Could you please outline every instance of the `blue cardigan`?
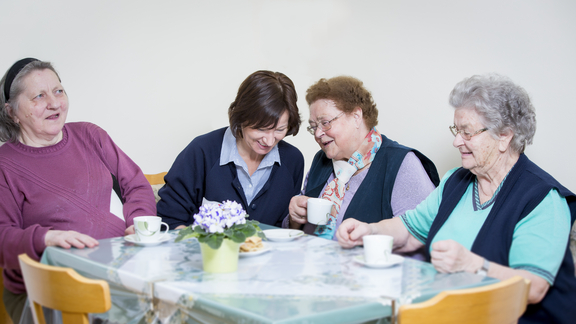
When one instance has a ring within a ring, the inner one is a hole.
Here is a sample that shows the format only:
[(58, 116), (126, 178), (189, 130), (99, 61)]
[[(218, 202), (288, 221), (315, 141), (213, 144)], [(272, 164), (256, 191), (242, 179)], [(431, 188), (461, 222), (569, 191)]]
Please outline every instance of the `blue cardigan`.
[[(343, 219), (351, 218), (370, 223), (392, 218), (391, 198), (396, 177), (399, 169), (407, 153), (412, 152), (418, 157), (431, 180), (436, 187), (439, 183), (439, 177), (435, 166), (432, 161), (418, 151), (402, 145), (382, 135), (382, 144), (371, 165), (366, 176), (352, 199)], [(333, 172), (332, 160), (328, 159), (323, 151), (319, 151), (314, 158), (310, 170), (305, 195), (309, 197), (319, 197), (322, 189)]]
[[(471, 251), (501, 265), (509, 266), (509, 253), (516, 224), (530, 213), (554, 187), (567, 200), (571, 214), (571, 225), (576, 220), (576, 196), (559, 183), (555, 179), (532, 162), (522, 153), (519, 159), (508, 175), (484, 224), (481, 228), (472, 246)], [(574, 323), (576, 319), (576, 279), (574, 275), (574, 265), (568, 242), (566, 248), (565, 255), (555, 279), (554, 285), (550, 287), (546, 295), (540, 303), (528, 305), (527, 310), (518, 323)], [(444, 188), (442, 201), (437, 215), (432, 224), (426, 243), (426, 252), (430, 251), (430, 245), (434, 237), (448, 218), (466, 190), (475, 177), (469, 170), (459, 168), (447, 181)]]
[(283, 141), (278, 142), (278, 146), (281, 164), (275, 163), (273, 167), (269, 178), (262, 189), (256, 194), (250, 205), (247, 205), (245, 194), (237, 175), (236, 166), (231, 162), (220, 167), (220, 156), (223, 138), (226, 128), (222, 128), (197, 137), (179, 154), (165, 178), (166, 184), (159, 192), (161, 199), (157, 205), (158, 214), (172, 229), (180, 225), (189, 225), (194, 222), (193, 215), (197, 213), (204, 197), (211, 201), (219, 201), (232, 200), (242, 204), (251, 219), (273, 226), (281, 226), (282, 219), (288, 214), (288, 206), (291, 198), (299, 193), (302, 184), (304, 165), (304, 158), (300, 151), (293, 146)]

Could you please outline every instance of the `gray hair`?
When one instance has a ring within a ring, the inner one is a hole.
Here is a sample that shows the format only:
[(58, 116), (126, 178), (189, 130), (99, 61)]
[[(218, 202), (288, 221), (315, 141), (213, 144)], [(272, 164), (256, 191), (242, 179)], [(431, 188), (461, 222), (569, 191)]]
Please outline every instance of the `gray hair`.
[[(5, 142), (16, 142), (20, 134), (20, 126), (14, 121), (12, 116), (18, 109), (18, 97), (24, 90), (23, 80), (32, 72), (38, 70), (43, 70), (48, 69), (54, 72), (60, 81), (60, 77), (50, 62), (34, 61), (26, 65), (15, 77), (9, 90), (9, 101), (6, 102), (4, 91), (8, 70), (0, 81), (0, 141)], [(10, 105), (10, 112), (6, 104)]]
[(482, 122), (492, 136), (496, 138), (510, 129), (514, 133), (510, 144), (511, 149), (518, 153), (523, 153), (527, 144), (532, 144), (536, 128), (535, 110), (526, 91), (521, 87), (513, 83), (509, 78), (496, 74), (487, 74), (485, 75), (476, 75), (459, 82), (450, 93), (449, 102), (454, 108), (469, 108), (474, 109), (481, 116)]

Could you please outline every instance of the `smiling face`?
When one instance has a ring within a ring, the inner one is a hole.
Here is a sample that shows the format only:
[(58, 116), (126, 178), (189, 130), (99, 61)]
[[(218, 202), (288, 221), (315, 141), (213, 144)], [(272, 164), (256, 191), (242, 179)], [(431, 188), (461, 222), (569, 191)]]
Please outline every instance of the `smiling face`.
[(358, 148), (368, 132), (362, 118), (362, 111), (359, 107), (350, 114), (344, 114), (330, 123), (331, 128), (328, 130), (323, 130), (318, 126), (318, 122), (329, 121), (340, 115), (343, 112), (337, 108), (333, 100), (321, 99), (314, 102), (310, 106), (310, 118), (309, 122), (312, 127), (317, 127), (314, 135), (316, 141), (329, 159), (342, 160), (347, 161)]
[[(474, 136), (466, 141), (458, 133), (453, 142), (453, 146), (460, 150), (463, 168), (470, 170), (474, 175), (485, 175), (496, 167), (503, 154), (508, 150), (509, 138), (505, 137), (496, 140), (487, 130)], [(480, 116), (474, 109), (464, 108), (457, 108), (454, 114), (454, 124), (458, 130), (463, 130), (471, 134), (484, 128), (481, 122)]]
[(68, 98), (56, 74), (49, 69), (33, 71), (23, 79), (23, 83), (24, 91), (17, 97), (18, 107), (12, 114), (14, 121), (20, 125), (20, 136), (19, 140), (24, 144), (36, 147), (47, 146), (55, 144), (62, 138), (62, 129), (67, 117), (68, 105)]
[(278, 121), (276, 127), (262, 128), (243, 127), (242, 130), (243, 138), (237, 138), (237, 145), (242, 154), (243, 152), (251, 156), (255, 156), (260, 160), (268, 153), (272, 150), (274, 146), (286, 136), (288, 129), (289, 116), (287, 111), (285, 111)]

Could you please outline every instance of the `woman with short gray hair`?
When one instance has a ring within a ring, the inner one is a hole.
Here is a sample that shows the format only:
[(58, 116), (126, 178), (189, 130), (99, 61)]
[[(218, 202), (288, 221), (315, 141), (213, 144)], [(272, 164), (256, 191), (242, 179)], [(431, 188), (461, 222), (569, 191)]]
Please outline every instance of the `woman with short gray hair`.
[(507, 77), (496, 74), (490, 74), (482, 76), (473, 76), (457, 84), (450, 94), (449, 101), (454, 108), (475, 107), (489, 133), (496, 138), (508, 129), (512, 129), (513, 137), (510, 143), (510, 148), (518, 153), (523, 153), (527, 145), (532, 144), (536, 129), (535, 110), (526, 91), (521, 87), (516, 85)]
[(370, 234), (385, 234), (394, 236), (394, 250), (400, 252), (408, 252), (425, 246), (428, 258), (439, 272), (448, 273), (464, 271), (504, 280), (517, 275), (530, 280), (529, 305), (518, 323), (573, 323), (576, 316), (576, 282), (573, 259), (568, 246), (570, 229), (576, 218), (576, 196), (543, 170), (529, 160), (524, 153), (525, 146), (532, 143), (536, 125), (534, 108), (526, 91), (505, 77), (491, 74), (470, 77), (457, 84), (450, 94), (450, 104), (455, 108), (454, 123), (449, 129), (455, 137), (452, 145), (460, 151), (462, 167), (451, 170), (445, 175), (437, 189), (416, 208), (397, 218), (370, 224), (349, 220), (342, 224), (337, 233), (340, 245), (347, 248), (362, 244), (362, 236)]

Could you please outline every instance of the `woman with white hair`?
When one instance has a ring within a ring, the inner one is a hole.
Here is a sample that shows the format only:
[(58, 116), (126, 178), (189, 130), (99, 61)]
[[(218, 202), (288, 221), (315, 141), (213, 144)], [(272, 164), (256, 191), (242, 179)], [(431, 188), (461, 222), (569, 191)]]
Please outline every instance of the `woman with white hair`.
[(513, 276), (519, 275), (531, 281), (527, 311), (520, 319), (520, 323), (573, 323), (576, 316), (576, 279), (574, 275), (574, 265), (568, 245), (570, 228), (576, 217), (576, 196), (543, 170), (529, 160), (524, 153), (525, 146), (532, 143), (536, 127), (535, 113), (527, 92), (507, 78), (494, 74), (467, 78), (456, 85), (450, 95), (450, 104), (455, 108), (454, 123), (449, 129), (455, 137), (453, 144), (461, 153), (462, 166), (447, 173), (436, 190), (416, 208), (397, 218), (369, 224), (351, 219), (342, 224), (337, 233), (338, 241), (345, 249), (362, 244), (362, 236), (370, 234), (385, 234), (394, 236), (394, 251), (407, 252), (425, 246), (429, 259), (439, 272), (471, 272), (504, 280)]

